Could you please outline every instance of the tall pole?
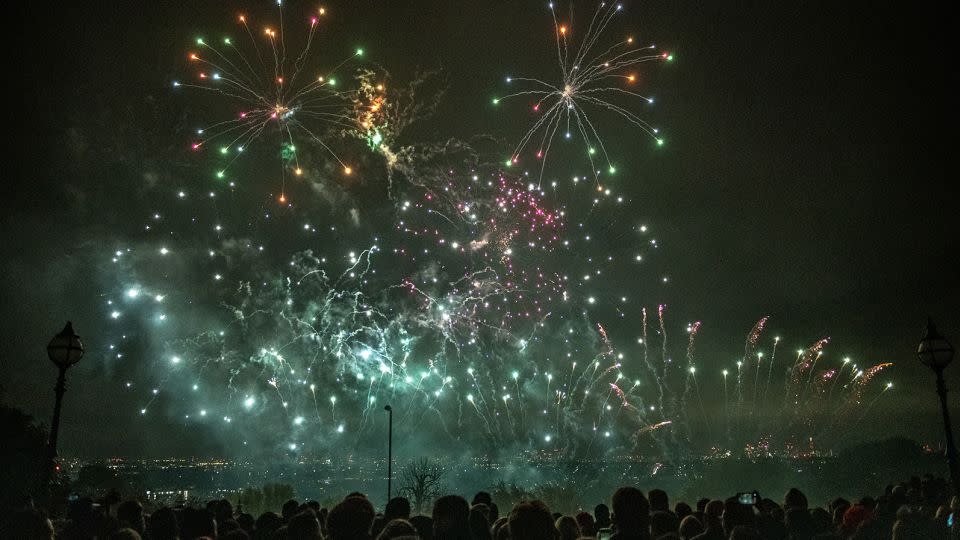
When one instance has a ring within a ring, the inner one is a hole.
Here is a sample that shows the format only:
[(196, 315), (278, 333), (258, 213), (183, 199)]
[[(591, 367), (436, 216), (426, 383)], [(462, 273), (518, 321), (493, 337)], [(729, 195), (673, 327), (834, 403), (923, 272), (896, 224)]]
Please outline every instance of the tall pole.
[(53, 503), (51, 485), (55, 476), (57, 450), (56, 450), (61, 413), (62, 399), (65, 392), (65, 376), (68, 365), (59, 366), (59, 373), (55, 389), (55, 404), (48, 442), (46, 452), (46, 461), (42, 478), (41, 495), (43, 502), (48, 509), (52, 509)]
[(937, 392), (939, 396), (946, 438), (946, 452), (954, 494), (960, 493), (960, 465), (958, 465), (957, 449), (955, 445), (946, 397), (947, 391), (943, 375), (943, 369), (935, 369), (937, 380)]
[(55, 459), (57, 454), (56, 450), (61, 412), (62, 399), (66, 389), (65, 384), (66, 365), (59, 367), (59, 374), (55, 390), (55, 404), (48, 443), (48, 455), (51, 460)]
[(392, 407), (388, 405), (384, 408), (388, 413), (388, 460), (387, 497), (387, 501), (389, 502), (392, 496)]

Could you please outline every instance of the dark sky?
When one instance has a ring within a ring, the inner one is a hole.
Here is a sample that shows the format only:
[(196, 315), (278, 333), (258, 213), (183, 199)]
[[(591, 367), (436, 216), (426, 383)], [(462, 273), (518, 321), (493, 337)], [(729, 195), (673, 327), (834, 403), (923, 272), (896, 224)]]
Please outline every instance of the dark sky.
[[(865, 438), (899, 432), (935, 443), (939, 434), (931, 374), (919, 368), (913, 353), (928, 314), (945, 334), (960, 342), (956, 198), (948, 184), (948, 155), (953, 151), (955, 110), (948, 81), (954, 62), (947, 54), (952, 25), (946, 8), (934, 3), (849, 2), (656, 2), (628, 2), (628, 26), (637, 35), (675, 52), (675, 63), (649, 70), (658, 105), (652, 112), (668, 143), (660, 152), (639, 151), (630, 161), (633, 182), (626, 188), (657, 231), (670, 266), (672, 319), (705, 321), (699, 349), (733, 357), (741, 352), (743, 336), (760, 316), (771, 315), (770, 328), (798, 345), (831, 335), (833, 354), (897, 363), (892, 376), (898, 389), (877, 413), (883, 420), (863, 427)], [(100, 345), (96, 270), (87, 256), (122, 218), (125, 187), (82, 176), (67, 151), (71, 130), (103, 109), (131, 111), (132, 125), (117, 126), (117, 132), (135, 138), (139, 129), (170, 144), (181, 144), (150, 118), (136, 117), (144, 96), (170, 101), (169, 81), (181, 75), (187, 42), (201, 31), (226, 27), (240, 6), (218, 2), (127, 3), (59, 6), (35, 3), (8, 10), (8, 125), (2, 224), (2, 326), (8, 338), (0, 368), (3, 398), (46, 420), (50, 412), (55, 373), (42, 348), (69, 317), (91, 348)], [(329, 4), (337, 25), (330, 40), (360, 46), (395, 75), (442, 65), (451, 86), (427, 132), (464, 137), (481, 132), (516, 138), (524, 127), (514, 116), (489, 110), (489, 98), (501, 91), (504, 74), (533, 69), (549, 48), (536, 36), (549, 31), (549, 18), (541, 2), (354, 1)], [(190, 444), (170, 443), (167, 434), (188, 437), (181, 427), (155, 426), (151, 433), (112, 403), (121, 403), (116, 384), (91, 360), (71, 370), (61, 440), (63, 453), (191, 452)], [(960, 389), (960, 367), (949, 370), (951, 388)], [(632, 152), (624, 134), (612, 146)]]

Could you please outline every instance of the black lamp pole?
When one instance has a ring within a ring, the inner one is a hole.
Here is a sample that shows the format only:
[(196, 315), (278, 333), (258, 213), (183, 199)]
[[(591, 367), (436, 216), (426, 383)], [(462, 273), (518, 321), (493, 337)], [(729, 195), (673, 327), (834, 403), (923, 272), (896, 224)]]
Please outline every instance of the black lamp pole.
[(387, 497), (387, 501), (390, 501), (392, 494), (392, 407), (388, 405), (384, 408), (388, 413), (388, 460)]
[(932, 322), (928, 321), (927, 329), (918, 347), (917, 355), (920, 361), (932, 369), (936, 375), (937, 392), (939, 397), (946, 439), (946, 453), (954, 494), (960, 493), (960, 467), (958, 463), (957, 450), (954, 439), (947, 401), (947, 391), (944, 379), (943, 372), (953, 359), (954, 351), (953, 347), (946, 338), (939, 334)]
[[(52, 338), (47, 347), (47, 353), (50, 360), (57, 366), (59, 372), (55, 389), (55, 403), (47, 449), (48, 462), (42, 488), (45, 498), (49, 497), (50, 485), (55, 474), (57, 453), (57, 444), (63, 396), (66, 390), (65, 379), (67, 370), (82, 358), (84, 351), (83, 344), (74, 331), (71, 322), (67, 322), (63, 330)], [(47, 503), (53, 502), (48, 499)]]

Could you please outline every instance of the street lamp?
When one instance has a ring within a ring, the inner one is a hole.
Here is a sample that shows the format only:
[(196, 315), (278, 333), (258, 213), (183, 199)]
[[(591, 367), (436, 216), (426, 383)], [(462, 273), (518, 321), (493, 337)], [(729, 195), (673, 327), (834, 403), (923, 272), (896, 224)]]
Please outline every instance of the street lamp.
[(59, 368), (59, 375), (55, 388), (56, 398), (54, 412), (50, 430), (50, 435), (48, 443), (48, 449), (51, 460), (56, 457), (56, 449), (61, 410), (62, 399), (65, 392), (65, 377), (67, 369), (74, 365), (82, 358), (84, 351), (83, 345), (79, 337), (75, 334), (71, 322), (67, 322), (63, 330), (52, 338), (47, 347), (48, 358)]
[(388, 412), (388, 466), (387, 501), (390, 501), (392, 494), (391, 484), (392, 482), (392, 407), (389, 405), (385, 405), (384, 410)]
[(939, 396), (946, 438), (946, 454), (955, 495), (960, 487), (960, 466), (958, 466), (957, 450), (955, 445), (946, 397), (947, 392), (943, 376), (943, 371), (951, 362), (955, 352), (953, 347), (946, 338), (939, 334), (932, 321), (928, 320), (927, 329), (918, 347), (917, 354), (919, 360), (935, 372), (937, 379), (937, 392)]

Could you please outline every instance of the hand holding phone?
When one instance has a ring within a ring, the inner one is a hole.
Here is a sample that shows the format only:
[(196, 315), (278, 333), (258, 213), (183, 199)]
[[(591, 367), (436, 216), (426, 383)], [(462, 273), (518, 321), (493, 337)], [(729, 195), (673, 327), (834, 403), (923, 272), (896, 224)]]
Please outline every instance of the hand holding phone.
[(608, 540), (611, 538), (612, 532), (610, 528), (603, 528), (597, 531), (597, 540)]
[(759, 491), (753, 491), (751, 492), (741, 492), (737, 494), (737, 499), (740, 504), (747, 505), (756, 505), (760, 500)]

